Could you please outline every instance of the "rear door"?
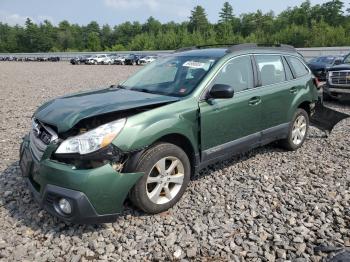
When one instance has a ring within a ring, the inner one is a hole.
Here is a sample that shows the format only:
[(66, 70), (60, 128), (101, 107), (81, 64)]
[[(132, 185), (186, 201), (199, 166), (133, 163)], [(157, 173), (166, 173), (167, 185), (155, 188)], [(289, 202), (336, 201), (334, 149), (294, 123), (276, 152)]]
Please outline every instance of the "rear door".
[(288, 113), (293, 100), (299, 91), (298, 87), (293, 85), (293, 81), (290, 81), (293, 77), (291, 72), (283, 57), (279, 55), (267, 54), (263, 54), (259, 55), (254, 55), (259, 75), (259, 88), (263, 90), (262, 101), (262, 135), (264, 140), (269, 137), (273, 140), (285, 135), (288, 129)]
[(261, 120), (261, 100), (259, 94), (259, 90), (254, 89), (255, 85), (252, 60), (249, 55), (234, 58), (221, 68), (217, 75), (210, 85), (209, 91), (214, 84), (223, 84), (232, 86), (235, 92), (234, 97), (226, 99), (203, 100), (199, 103), (200, 111), (201, 135), (202, 156), (204, 161), (217, 159), (224, 155), (235, 151), (239, 151), (244, 148), (253, 147), (260, 140)]

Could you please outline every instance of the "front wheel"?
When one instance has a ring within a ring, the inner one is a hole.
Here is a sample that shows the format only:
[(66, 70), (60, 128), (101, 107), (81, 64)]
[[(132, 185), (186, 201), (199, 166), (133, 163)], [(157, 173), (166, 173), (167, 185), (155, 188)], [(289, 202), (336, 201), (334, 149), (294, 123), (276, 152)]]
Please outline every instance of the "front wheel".
[(167, 143), (162, 143), (156, 145), (145, 152), (140, 158), (136, 167), (136, 172), (143, 172), (144, 176), (140, 179), (130, 192), (130, 198), (134, 205), (146, 212), (152, 214), (163, 212), (167, 210), (177, 203), (183, 194), (189, 182), (191, 169), (189, 160), (185, 152), (180, 148), (175, 145)]
[(288, 138), (285, 138), (287, 139), (281, 141), (282, 146), (289, 150), (293, 151), (298, 149), (302, 146), (306, 139), (309, 127), (309, 118), (308, 114), (304, 109), (298, 108), (293, 118), (293, 120), (290, 125), (289, 130)]

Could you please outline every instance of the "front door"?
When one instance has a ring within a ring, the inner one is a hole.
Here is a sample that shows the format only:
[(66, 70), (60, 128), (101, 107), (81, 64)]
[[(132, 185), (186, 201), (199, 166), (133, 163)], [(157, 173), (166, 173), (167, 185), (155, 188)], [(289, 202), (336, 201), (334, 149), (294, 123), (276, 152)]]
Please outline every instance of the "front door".
[(254, 146), (260, 140), (261, 112), (261, 103), (260, 90), (254, 88), (255, 84), (251, 57), (248, 55), (234, 58), (224, 65), (219, 72), (210, 85), (210, 87), (216, 84), (223, 84), (232, 86), (235, 91), (234, 97), (227, 99), (214, 99), (204, 100), (199, 103), (200, 112), (201, 134), (201, 139), (202, 161), (205, 162), (218, 159), (228, 154), (243, 150)]

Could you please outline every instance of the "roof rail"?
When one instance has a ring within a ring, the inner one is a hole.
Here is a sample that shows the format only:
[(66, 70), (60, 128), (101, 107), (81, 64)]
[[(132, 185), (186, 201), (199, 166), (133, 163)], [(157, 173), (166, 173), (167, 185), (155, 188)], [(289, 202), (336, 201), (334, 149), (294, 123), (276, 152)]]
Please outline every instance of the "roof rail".
[(247, 49), (277, 49), (282, 51), (297, 52), (295, 48), (294, 47), (290, 45), (280, 44), (272, 44), (274, 45), (268, 44), (260, 44), (252, 43), (248, 43), (246, 44), (241, 44), (232, 46), (227, 49), (227, 53), (236, 52), (234, 51), (239, 51)]
[(236, 44), (228, 43), (230, 44), (214, 44), (195, 46), (181, 48), (176, 50), (175, 53), (180, 52), (189, 51), (193, 50), (206, 48), (211, 47), (220, 46), (227, 47), (226, 53), (230, 53), (240, 51), (248, 49), (277, 49), (281, 51), (296, 52), (297, 52), (295, 48), (294, 47), (290, 45), (280, 44), (258, 44), (254, 43)]
[(233, 43), (226, 43), (224, 44), (215, 44), (201, 45), (186, 47), (175, 50), (175, 54), (177, 52), (181, 52), (193, 50), (206, 48), (211, 47), (220, 46), (229, 47), (237, 44)]
[(201, 45), (196, 47), (200, 49), (202, 48), (213, 47), (219, 46), (218, 47), (222, 46), (225, 47), (230, 47), (238, 44), (234, 43), (223, 43), (221, 44), (215, 44)]

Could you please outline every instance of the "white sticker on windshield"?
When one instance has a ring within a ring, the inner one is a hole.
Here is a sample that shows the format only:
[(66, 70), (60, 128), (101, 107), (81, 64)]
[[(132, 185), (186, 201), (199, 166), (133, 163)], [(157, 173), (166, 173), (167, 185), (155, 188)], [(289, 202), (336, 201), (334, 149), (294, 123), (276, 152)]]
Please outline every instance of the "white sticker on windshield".
[(206, 64), (204, 63), (193, 61), (188, 61), (183, 64), (184, 67), (199, 68), (204, 68)]

